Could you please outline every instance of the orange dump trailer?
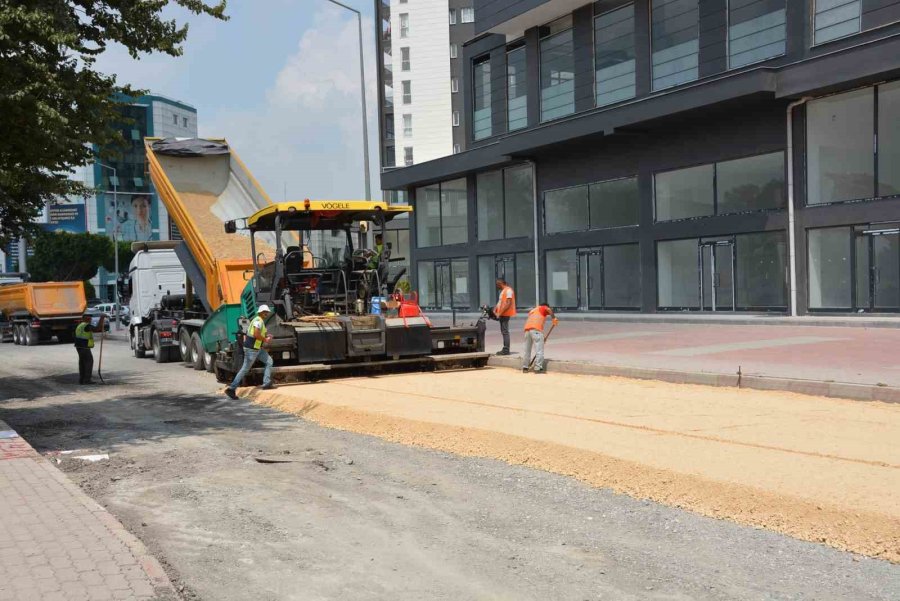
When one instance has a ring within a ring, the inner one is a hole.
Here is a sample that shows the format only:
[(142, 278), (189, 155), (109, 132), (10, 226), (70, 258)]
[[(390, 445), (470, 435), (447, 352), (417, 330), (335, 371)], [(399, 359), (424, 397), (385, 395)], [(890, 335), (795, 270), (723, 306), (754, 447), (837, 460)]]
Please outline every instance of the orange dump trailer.
[(83, 282), (47, 282), (45, 283), (15, 283), (0, 285), (0, 341), (32, 346), (42, 341), (49, 341), (55, 336), (61, 343), (73, 342), (75, 328), (87, 306)]

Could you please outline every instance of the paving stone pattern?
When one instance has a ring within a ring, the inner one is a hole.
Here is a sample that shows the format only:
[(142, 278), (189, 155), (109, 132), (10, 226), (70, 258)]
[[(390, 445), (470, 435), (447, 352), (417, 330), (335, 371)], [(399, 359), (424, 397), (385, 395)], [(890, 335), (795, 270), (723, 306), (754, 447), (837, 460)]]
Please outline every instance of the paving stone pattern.
[[(141, 543), (109, 513), (91, 499), (55, 467), (39, 455), (21, 438), (0, 439), (0, 601), (13, 600), (17, 601), (145, 600), (170, 597), (172, 586), (162, 568)], [(0, 422), (0, 431), (6, 426)]]

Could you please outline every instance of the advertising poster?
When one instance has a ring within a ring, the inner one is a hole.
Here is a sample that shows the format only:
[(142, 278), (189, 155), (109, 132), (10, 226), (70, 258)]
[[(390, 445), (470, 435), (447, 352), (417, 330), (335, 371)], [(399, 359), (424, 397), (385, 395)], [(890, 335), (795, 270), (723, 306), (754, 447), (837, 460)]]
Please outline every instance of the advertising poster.
[(47, 223), (41, 225), (44, 230), (51, 232), (85, 233), (87, 231), (85, 205), (83, 204), (52, 204), (47, 206), (47, 212), (48, 218)]
[[(97, 195), (103, 199), (102, 205), (105, 213), (104, 218), (107, 235), (117, 234), (118, 239), (122, 241), (146, 241), (157, 239), (158, 224), (158, 211), (153, 196), (148, 193), (118, 193), (117, 197), (111, 193)], [(116, 207), (116, 198), (118, 202)]]

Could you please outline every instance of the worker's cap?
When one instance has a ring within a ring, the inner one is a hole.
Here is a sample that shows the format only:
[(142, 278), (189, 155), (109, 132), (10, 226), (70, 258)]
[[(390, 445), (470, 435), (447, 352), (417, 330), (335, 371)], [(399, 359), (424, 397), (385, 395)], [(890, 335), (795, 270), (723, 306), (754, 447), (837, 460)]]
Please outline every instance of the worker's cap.
[(264, 313), (270, 313), (271, 311), (268, 305), (264, 304), (263, 304), (261, 305), (260, 305), (257, 311), (258, 314)]

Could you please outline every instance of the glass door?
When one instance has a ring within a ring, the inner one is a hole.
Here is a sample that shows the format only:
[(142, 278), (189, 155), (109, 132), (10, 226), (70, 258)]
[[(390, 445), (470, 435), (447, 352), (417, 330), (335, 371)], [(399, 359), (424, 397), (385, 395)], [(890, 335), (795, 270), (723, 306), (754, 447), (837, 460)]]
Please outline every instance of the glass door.
[(582, 310), (599, 309), (603, 308), (603, 251), (599, 248), (594, 249), (581, 249), (577, 250), (578, 262), (578, 289), (577, 293), (578, 299), (578, 309)]
[(856, 309), (862, 311), (900, 311), (900, 228), (871, 226), (858, 229), (855, 241), (855, 257)]
[(701, 241), (699, 245), (698, 266), (700, 273), (700, 293), (701, 309), (711, 311), (735, 311), (734, 263), (735, 257), (733, 238), (725, 240)]
[(451, 266), (449, 261), (435, 263), (436, 278), (435, 295), (437, 308), (443, 310), (452, 310), (452, 289)]

